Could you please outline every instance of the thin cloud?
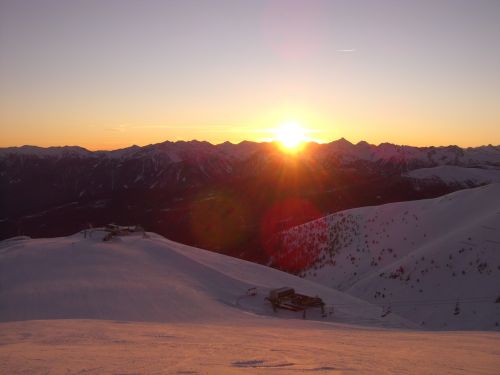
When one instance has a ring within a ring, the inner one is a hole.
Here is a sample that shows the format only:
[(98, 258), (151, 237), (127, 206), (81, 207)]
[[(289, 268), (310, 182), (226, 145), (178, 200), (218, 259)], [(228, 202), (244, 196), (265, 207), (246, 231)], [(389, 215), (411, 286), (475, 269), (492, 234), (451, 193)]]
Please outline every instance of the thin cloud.
[(117, 126), (119, 127), (113, 127), (105, 128), (106, 131), (119, 132), (123, 132), (127, 130), (126, 128), (122, 126)]
[(338, 49), (335, 51), (340, 52), (345, 52), (347, 53), (352, 52), (356, 52), (356, 49)]
[(162, 129), (173, 128), (166, 125), (132, 125), (127, 128), (131, 129)]

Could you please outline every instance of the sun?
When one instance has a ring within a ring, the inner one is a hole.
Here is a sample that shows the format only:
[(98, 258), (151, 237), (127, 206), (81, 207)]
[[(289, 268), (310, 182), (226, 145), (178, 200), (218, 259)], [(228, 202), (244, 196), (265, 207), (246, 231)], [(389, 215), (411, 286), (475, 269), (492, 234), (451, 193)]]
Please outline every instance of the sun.
[(284, 150), (291, 152), (299, 150), (301, 145), (306, 141), (305, 129), (300, 126), (296, 123), (285, 123), (275, 130), (276, 136), (275, 140), (279, 142)]

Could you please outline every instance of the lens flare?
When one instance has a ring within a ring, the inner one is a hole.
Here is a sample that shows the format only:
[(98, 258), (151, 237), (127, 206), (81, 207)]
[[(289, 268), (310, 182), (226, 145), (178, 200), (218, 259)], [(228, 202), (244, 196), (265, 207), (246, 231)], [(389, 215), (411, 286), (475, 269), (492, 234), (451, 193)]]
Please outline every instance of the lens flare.
[(246, 213), (244, 207), (239, 200), (230, 194), (222, 192), (218, 192), (208, 196), (204, 196), (199, 199), (192, 202), (190, 207), (192, 236), (196, 239), (197, 246), (213, 250), (221, 250), (229, 248), (242, 240), (244, 230)]
[[(283, 230), (285, 230), (318, 218), (322, 216), (321, 212), (310, 202), (306, 200), (298, 198), (289, 198), (274, 204), (266, 213), (263, 217), (261, 224), (261, 240), (264, 249), (272, 261), (274, 265), (281, 269), (289, 272), (296, 273), (308, 269), (316, 260), (322, 247), (320, 243), (310, 241), (310, 238), (305, 238), (298, 240), (289, 241), (283, 234)], [(321, 224), (317, 229), (321, 234), (326, 233), (326, 228), (323, 221)]]

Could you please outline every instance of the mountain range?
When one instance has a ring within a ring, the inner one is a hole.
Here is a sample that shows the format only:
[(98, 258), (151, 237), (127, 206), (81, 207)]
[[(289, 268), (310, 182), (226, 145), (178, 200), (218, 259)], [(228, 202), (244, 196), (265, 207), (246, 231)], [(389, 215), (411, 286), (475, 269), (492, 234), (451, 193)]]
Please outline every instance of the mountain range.
[[(373, 145), (363, 142), (353, 144), (344, 139), (325, 144), (307, 143), (301, 152), (294, 155), (283, 153), (276, 144), (251, 142), (212, 144), (205, 142), (166, 142), (141, 147), (135, 146), (113, 151), (90, 151), (80, 147), (53, 147), (45, 148), (30, 146), (0, 148), (0, 239), (22, 234), (37, 237), (67, 235), (83, 228), (117, 222), (124, 224), (138, 224), (177, 241), (264, 263), (269, 261), (262, 244), (276, 232), (345, 209), (392, 202), (435, 197), (465, 187), (481, 185), (497, 178), (500, 167), (500, 146), (486, 146), (473, 148), (400, 146), (387, 143)], [(454, 168), (453, 174), (466, 177), (451, 182), (439, 176), (447, 168)], [(438, 168), (437, 178), (422, 178), (422, 171)], [(471, 172), (482, 175), (480, 179), (467, 177)]]

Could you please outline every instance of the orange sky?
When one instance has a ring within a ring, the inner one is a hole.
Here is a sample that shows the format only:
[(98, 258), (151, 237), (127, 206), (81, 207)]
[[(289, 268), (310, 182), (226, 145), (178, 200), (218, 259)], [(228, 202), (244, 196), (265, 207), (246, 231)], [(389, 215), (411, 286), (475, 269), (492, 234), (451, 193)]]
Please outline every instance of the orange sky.
[(356, 2), (300, 0), (240, 1), (215, 0), (211, 2), (183, 1), (87, 1), (57, 2), (46, 0), (28, 0), (21, 2), (1, 2), (0, 10), (0, 147), (29, 144), (42, 146), (79, 145), (91, 149), (109, 149), (166, 141), (199, 139), (214, 143), (269, 140), (274, 134), (273, 129), (292, 120), (307, 129), (309, 138), (324, 142), (344, 137), (354, 143), (363, 140), (373, 143), (388, 142), (399, 144), (476, 146), (486, 144), (500, 144), (500, 43), (500, 2), (478, 0), (473, 2), (439, 1), (400, 2), (386, 1), (364, 1)]

